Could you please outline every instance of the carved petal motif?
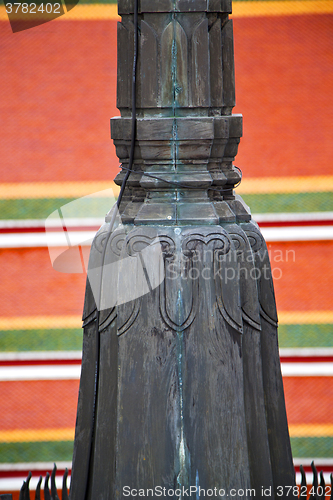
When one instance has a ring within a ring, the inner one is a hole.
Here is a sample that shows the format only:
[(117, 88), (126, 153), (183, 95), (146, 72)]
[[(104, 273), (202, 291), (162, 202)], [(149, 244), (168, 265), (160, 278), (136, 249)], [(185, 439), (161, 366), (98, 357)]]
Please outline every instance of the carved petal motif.
[(163, 253), (171, 255), (174, 248), (174, 243), (172, 239), (165, 235), (159, 235), (155, 228), (145, 228), (144, 235), (141, 229), (135, 230), (128, 236), (122, 251), (122, 257), (118, 271), (118, 304), (117, 308), (118, 312), (118, 335), (124, 334), (134, 323), (140, 311), (141, 301), (141, 297), (159, 287), (164, 280), (163, 259)]
[(167, 106), (174, 106), (175, 104), (180, 107), (184, 107), (188, 105), (188, 72), (187, 49), (187, 37), (185, 31), (177, 21), (173, 20), (167, 25), (162, 34), (161, 39), (161, 65), (162, 87), (162, 107)]
[[(83, 317), (83, 327), (96, 319), (97, 315), (97, 308), (96, 304), (100, 302), (99, 328), (101, 330), (107, 327), (114, 319), (116, 315), (114, 300), (108, 294), (110, 285), (108, 279), (110, 265), (112, 265), (119, 259), (122, 246), (125, 240), (125, 233), (121, 230), (115, 230), (108, 240), (108, 226), (104, 226), (94, 239), (91, 249), (89, 261)], [(104, 247), (108, 242), (108, 246), (103, 257)], [(107, 304), (104, 300), (106, 294), (109, 298)], [(101, 300), (98, 299), (101, 294)]]
[(222, 53), (223, 75), (223, 95), (224, 105), (232, 107), (235, 106), (235, 89), (234, 66), (234, 58), (233, 35), (233, 20), (228, 20), (224, 26), (222, 30)]
[(218, 18), (210, 29), (209, 33), (210, 55), (210, 67), (211, 89), (211, 105), (217, 107), (222, 107), (224, 103), (223, 102), (222, 67), (222, 53), (221, 30), (221, 20), (222, 19)]
[(118, 55), (117, 59), (118, 63), (117, 70), (117, 108), (127, 107), (131, 107), (131, 85), (127, 75), (132, 74), (134, 35), (134, 28), (133, 23), (129, 21), (126, 24), (122, 22), (118, 22), (118, 29), (117, 33), (118, 41), (117, 48), (118, 46)]
[(254, 255), (255, 261), (255, 265), (258, 270), (258, 278), (257, 282), (261, 316), (265, 318), (268, 322), (274, 326), (277, 326), (278, 319), (276, 310), (275, 297), (269, 257), (265, 241), (258, 227), (254, 222), (244, 224), (240, 224), (242, 228), (248, 236)]
[(165, 240), (165, 236), (161, 236), (161, 241), (172, 241), (172, 244), (166, 249), (164, 256), (164, 272), (165, 278), (161, 284), (159, 291), (159, 299), (160, 311), (162, 318), (168, 326), (174, 330), (184, 329), (191, 325), (194, 320), (197, 311), (198, 291), (198, 282), (194, 280), (188, 279), (186, 274), (189, 266), (189, 261), (188, 257), (181, 254), (181, 250), (174, 240), (169, 237)]
[[(234, 247), (227, 233), (221, 228), (221, 232), (202, 229), (202, 233), (196, 233), (191, 235), (184, 241), (183, 248), (190, 252), (199, 251), (199, 261), (197, 264), (192, 257), (192, 265), (198, 266), (202, 276), (203, 268), (209, 269), (213, 276), (216, 290), (215, 294), (218, 308), (225, 321), (233, 327), (237, 332), (242, 333), (242, 319), (240, 305), (239, 289), (237, 275), (237, 261)], [(200, 297), (200, 291), (198, 288), (198, 293)]]
[(208, 28), (208, 21), (207, 18), (202, 20), (195, 30), (192, 37), (192, 106), (197, 107), (206, 107), (210, 106), (210, 88), (208, 76), (210, 72), (209, 63), (209, 51)]
[(257, 284), (256, 282), (258, 271), (255, 266), (254, 259), (250, 243), (245, 232), (240, 227), (235, 224), (231, 225), (225, 225), (235, 246), (238, 266), (238, 274), (240, 282), (240, 294), (243, 319), (254, 328), (261, 331), (260, 319), (258, 295)]
[(157, 39), (156, 34), (146, 21), (141, 21), (141, 35), (140, 39), (141, 43), (141, 52), (146, 55), (142, 58), (141, 63), (141, 107), (156, 107), (158, 88), (157, 65)]

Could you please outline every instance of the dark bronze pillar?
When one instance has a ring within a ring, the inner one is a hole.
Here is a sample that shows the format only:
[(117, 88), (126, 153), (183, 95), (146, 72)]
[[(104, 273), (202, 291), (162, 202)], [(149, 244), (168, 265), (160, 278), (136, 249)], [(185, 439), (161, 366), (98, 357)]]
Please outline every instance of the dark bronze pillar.
[[(92, 246), (83, 319), (84, 329), (83, 357), (72, 473), (71, 500), (110, 500), (125, 498), (129, 490), (153, 490), (156, 499), (160, 488), (175, 491), (174, 498), (186, 498), (189, 491), (194, 498), (208, 498), (212, 489), (214, 498), (244, 498), (244, 491), (253, 487), (256, 497), (275, 496), (278, 486), (295, 485), (277, 343), (277, 319), (273, 287), (267, 250), (259, 229), (240, 197), (234, 196), (234, 186), (241, 181), (240, 171), (232, 165), (242, 133), (242, 116), (231, 114), (235, 101), (232, 21), (228, 18), (232, 3), (227, 0), (140, 0), (139, 5), (139, 32), (136, 98), (136, 131), (134, 161), (120, 208), (118, 227), (110, 234), (110, 216), (97, 234)], [(122, 116), (111, 120), (111, 134), (123, 169), (115, 179), (120, 185), (129, 165), (131, 142), (131, 80), (134, 50), (134, 0), (119, 0), (118, 7), (122, 20), (118, 25), (118, 81), (117, 104)]]

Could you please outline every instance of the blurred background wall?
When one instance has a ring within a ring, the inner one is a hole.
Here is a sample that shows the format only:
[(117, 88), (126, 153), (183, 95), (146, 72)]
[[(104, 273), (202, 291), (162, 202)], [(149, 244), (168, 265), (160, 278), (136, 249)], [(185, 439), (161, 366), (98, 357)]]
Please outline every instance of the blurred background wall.
[[(81, 321), (85, 284), (86, 245), (76, 257), (76, 273), (60, 272), (52, 267), (44, 228), (46, 219), (54, 212), (48, 235), (54, 253), (64, 243), (59, 208), (63, 207), (70, 229), (70, 238), (81, 231), (87, 240), (101, 223), (117, 192), (113, 180), (119, 168), (109, 130), (109, 118), (119, 114), (116, 105), (116, 28), (118, 19), (116, 5), (108, 3), (90, 4), (81, 1), (71, 11), (58, 19), (25, 31), (12, 33), (4, 8), (0, 5), (0, 125), (0, 267), (1, 271), (0, 310), (0, 492), (19, 490), (27, 471), (32, 469), (34, 477), (51, 469), (55, 460), (61, 473), (67, 465), (70, 470), (80, 370)], [(243, 181), (237, 191), (249, 205), (267, 240), (271, 257), (280, 325), (279, 338), (289, 425), (296, 471), (301, 463), (308, 466), (312, 458), (326, 473), (333, 470), (333, 319), (332, 298), (333, 268), (333, 4), (332, 0), (260, 1), (235, 1), (233, 9), (235, 48), (237, 112), (244, 116), (244, 133), (235, 162), (243, 171)], [(79, 205), (70, 205), (76, 198), (93, 194)], [(92, 193), (110, 188), (97, 196)]]

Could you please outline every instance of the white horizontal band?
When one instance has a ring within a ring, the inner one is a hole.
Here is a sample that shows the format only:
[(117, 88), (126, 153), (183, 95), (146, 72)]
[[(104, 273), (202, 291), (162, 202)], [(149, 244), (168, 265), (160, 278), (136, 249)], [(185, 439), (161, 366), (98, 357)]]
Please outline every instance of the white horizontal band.
[(320, 357), (333, 356), (333, 348), (310, 348), (280, 348), (279, 353), (281, 357)]
[[(306, 481), (308, 486), (310, 487), (312, 486), (313, 478), (313, 473), (311, 472), (306, 472)], [(326, 473), (326, 472), (323, 474), (326, 486), (330, 486), (330, 473)], [(301, 474), (302, 473), (298, 472), (296, 474), (296, 484), (300, 485), (301, 483)]]
[[(79, 360), (82, 358), (82, 354), (81, 350), (77, 350), (73, 351), (22, 351), (0, 352), (0, 361), (35, 361), (46, 360), (44, 361), (53, 360)], [(307, 357), (324, 357), (333, 356), (333, 348), (280, 348), (279, 351), (280, 357), (300, 357), (298, 358)]]
[(293, 376), (291, 377), (300, 376), (333, 376), (333, 363), (329, 362), (324, 362), (318, 363), (281, 363), (281, 369), (283, 377)]
[(82, 357), (82, 352), (79, 350), (75, 351), (35, 351), (13, 352), (15, 351), (7, 352), (0, 352), (0, 361), (37, 361), (46, 360), (44, 361), (53, 360), (80, 360)]
[[(256, 213), (252, 214), (252, 219), (259, 223), (264, 222), (268, 223), (271, 222), (299, 222), (318, 221), (333, 220), (333, 212), (295, 212), (261, 213)], [(0, 220), (0, 229), (42, 228), (45, 228), (45, 219), (8, 219), (6, 220)], [(79, 227), (96, 226), (98, 229), (104, 222), (104, 217), (78, 217), (76, 218), (65, 218), (64, 220), (67, 227)], [(61, 228), (63, 225), (61, 219), (57, 218), (48, 218), (47, 223), (48, 227)]]
[[(20, 491), (24, 481), (26, 481), (26, 477), (18, 477), (16, 478), (0, 478), (0, 491)], [(32, 477), (30, 481), (29, 488), (31, 490), (36, 490), (37, 485), (39, 478), (37, 477)], [(62, 476), (56, 475), (56, 485), (59, 492), (62, 487)], [(42, 478), (41, 490), (44, 486), (45, 477)], [(70, 481), (70, 476), (68, 476), (67, 483), (67, 487), (69, 487)], [(49, 481), (49, 488), (50, 486), (50, 479)]]
[[(70, 240), (71, 246), (90, 246), (93, 239), (97, 231), (70, 231), (66, 234), (60, 230), (59, 232), (37, 233), (18, 233), (0, 234), (0, 248), (59, 247), (68, 248), (66, 239), (68, 234)], [(267, 242), (290, 241), (304, 241), (333, 240), (333, 225), (331, 226), (312, 226), (266, 227), (260, 229)]]
[(256, 213), (252, 214), (252, 218), (258, 223), (263, 222), (299, 222), (318, 221), (333, 220), (333, 212), (280, 212), (276, 213)]
[(327, 240), (333, 240), (333, 225), (331, 226), (300, 226), (278, 227), (265, 227), (261, 228), (262, 234), (267, 242), (290, 241), (304, 241)]
[(18, 233), (0, 234), (0, 248), (7, 248), (52, 247), (64, 247), (64, 249), (70, 248), (67, 244), (67, 236), (69, 236), (71, 246), (81, 245), (82, 246), (90, 246), (93, 239), (97, 231), (71, 231), (65, 234), (64, 231), (43, 233)]
[[(79, 379), (81, 371), (81, 365), (52, 365), (30, 366), (0, 366), (0, 381), (13, 381), (36, 380), (62, 380)], [(282, 375), (286, 377), (291, 376), (333, 376), (333, 363), (329, 362), (324, 362), (320, 363), (281, 363)]]
[[(0, 463), (0, 471), (4, 472), (19, 471), (34, 471), (45, 470), (51, 472), (54, 467), (54, 462), (22, 462), (18, 463)], [(58, 470), (71, 469), (72, 465), (72, 461), (60, 461), (56, 463), (56, 465)]]
[[(0, 220), (0, 229), (9, 229), (40, 228), (45, 228), (45, 219), (16, 219), (10, 220)], [(104, 222), (104, 217), (92, 217), (90, 218), (66, 218), (65, 221), (66, 227), (79, 227), (96, 226), (98, 229)], [(61, 219), (57, 218), (50, 218), (47, 223), (48, 227), (62, 228), (63, 226)]]
[(323, 457), (309, 458), (305, 457), (303, 458), (293, 458), (293, 462), (295, 466), (298, 466), (303, 465), (303, 467), (308, 466), (310, 466), (313, 461), (315, 465), (318, 471), (319, 470), (320, 471), (322, 467), (331, 466), (332, 466), (332, 473), (333, 471), (333, 458), (321, 458)]
[(0, 367), (0, 381), (14, 381), (37, 380), (64, 380), (79, 379), (81, 371), (81, 365), (45, 365), (41, 366), (4, 366)]

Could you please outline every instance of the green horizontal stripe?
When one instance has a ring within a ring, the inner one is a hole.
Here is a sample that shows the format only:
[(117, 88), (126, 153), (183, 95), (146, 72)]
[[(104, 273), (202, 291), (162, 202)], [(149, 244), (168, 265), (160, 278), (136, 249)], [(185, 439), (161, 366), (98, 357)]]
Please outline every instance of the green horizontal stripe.
[(34, 462), (50, 462), (71, 461), (73, 452), (73, 441), (63, 441), (59, 442), (33, 442), (11, 443), (0, 443), (0, 463)]
[(253, 213), (265, 213), (296, 212), (310, 212), (333, 211), (333, 196), (332, 192), (320, 192), (316, 193), (290, 193), (248, 194), (244, 194), (242, 197)]
[[(51, 213), (62, 207), (64, 217), (103, 217), (110, 209), (114, 203), (114, 199), (104, 198), (55, 198), (35, 199), (18, 199), (0, 200), (0, 219), (46, 219)], [(320, 192), (320, 193), (256, 194), (247, 194), (243, 195), (243, 199), (250, 206), (252, 213), (307, 212), (333, 211), (333, 192)], [(72, 201), (76, 201), (71, 205)]]
[[(43, 351), (51, 351), (82, 350), (82, 329), (36, 329), (31, 330), (8, 330), (0, 331), (0, 351), (4, 352)], [(312, 324), (292, 325), (284, 324), (279, 326), (279, 347), (284, 348), (311, 347), (333, 347), (333, 324)]]
[(284, 324), (279, 326), (279, 346), (283, 348), (312, 347), (333, 347), (333, 324), (313, 324), (291, 325)]
[(36, 329), (34, 330), (20, 330), (0, 331), (0, 351), (7, 352), (11, 352), (15, 351), (19, 352), (26, 351), (54, 351), (58, 350), (62, 351), (71, 350), (82, 350), (82, 329), (43, 329)]
[[(45, 219), (53, 212), (61, 208), (63, 213), (64, 218), (69, 217), (103, 217), (112, 207), (115, 201), (108, 198), (82, 198), (78, 200), (73, 198), (49, 198), (47, 199), (26, 199), (0, 200), (0, 218), (4, 220), (13, 219)], [(74, 201), (73, 205), (67, 205)]]
[[(33, 462), (40, 462), (44, 461), (49, 462), (72, 461), (73, 441), (62, 441), (60, 442), (35, 442), (13, 443), (0, 443), (0, 463)], [(309, 458), (315, 457), (328, 458), (333, 457), (333, 437), (308, 437), (304, 438), (300, 437), (298, 438), (291, 438), (291, 443), (293, 456), (299, 458)]]
[(310, 458), (318, 457), (325, 458), (329, 458), (333, 457), (333, 437), (296, 437), (291, 439), (291, 444), (293, 456), (299, 458), (305, 457)]

